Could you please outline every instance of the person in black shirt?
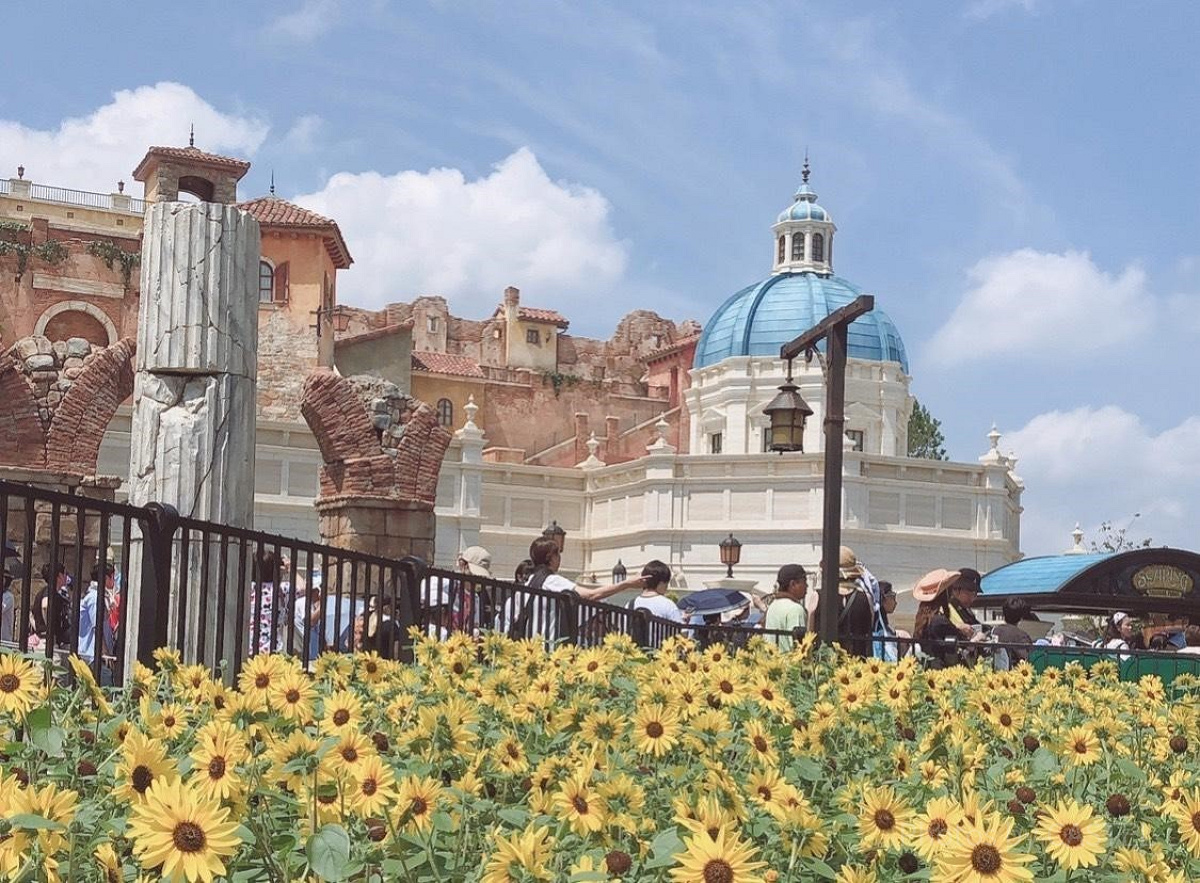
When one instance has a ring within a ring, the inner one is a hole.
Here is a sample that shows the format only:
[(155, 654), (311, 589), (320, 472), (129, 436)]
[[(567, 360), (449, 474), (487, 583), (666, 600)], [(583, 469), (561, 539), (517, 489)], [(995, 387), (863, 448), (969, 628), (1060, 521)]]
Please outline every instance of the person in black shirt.
[(1009, 598), (1002, 605), (1002, 614), (1005, 622), (992, 629), (992, 636), (998, 643), (1021, 645), (1023, 646), (1008, 648), (1007, 653), (1011, 667), (1029, 658), (1029, 652), (1027, 647), (1033, 643), (1032, 636), (1018, 625), (1022, 622), (1031, 618), (1031, 612), (1028, 604), (1023, 598)]
[(837, 626), (838, 642), (848, 653), (865, 658), (872, 655), (872, 638), (874, 627), (874, 611), (872, 602), (860, 578), (863, 572), (853, 551), (846, 546), (840, 549), (838, 594), (840, 606)]

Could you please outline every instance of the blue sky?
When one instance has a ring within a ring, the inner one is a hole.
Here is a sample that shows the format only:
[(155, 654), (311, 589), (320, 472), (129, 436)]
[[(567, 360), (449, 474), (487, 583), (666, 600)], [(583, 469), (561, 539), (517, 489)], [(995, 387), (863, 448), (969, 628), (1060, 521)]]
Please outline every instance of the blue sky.
[(648, 307), (672, 317), (705, 320), (727, 295), (770, 271), (771, 222), (795, 189), (805, 148), (811, 153), (814, 187), (839, 226), (836, 271), (876, 295), (906, 337), (917, 395), (942, 421), (955, 459), (976, 458), (995, 420), (1027, 483), (1024, 545), (1028, 552), (1060, 551), (1077, 519), (1090, 532), (1101, 520), (1134, 521), (1131, 534), (1200, 548), (1200, 396), (1196, 381), (1200, 315), (1200, 62), (1194, 49), (1200, 5), (1173, 1), (1140, 6), (1079, 0), (967, 0), (939, 3), (479, 3), (303, 0), (290, 3), (121, 4), (97, 16), (93, 4), (66, 3), (14, 13), (0, 112), (0, 170), (23, 162), (34, 180), (103, 191), (130, 171), (148, 142), (182, 144), (194, 120), (199, 147), (253, 159), (242, 193), (264, 193), (273, 169), (279, 191), (339, 220), (359, 263), (341, 279), (341, 300), (368, 305), (444, 293), (460, 315), (483, 316), (508, 283), (522, 287), (524, 301), (566, 311), (576, 333), (606, 336), (628, 309)]

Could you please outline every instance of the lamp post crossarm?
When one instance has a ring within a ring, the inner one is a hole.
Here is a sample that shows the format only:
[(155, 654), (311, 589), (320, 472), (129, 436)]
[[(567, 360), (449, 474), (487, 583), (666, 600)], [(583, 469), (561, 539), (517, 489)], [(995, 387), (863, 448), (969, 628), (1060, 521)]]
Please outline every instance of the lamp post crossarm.
[(860, 316), (874, 309), (874, 295), (860, 295), (854, 301), (830, 314), (819, 323), (788, 343), (781, 347), (781, 359), (791, 360), (811, 348), (827, 336), (837, 326), (849, 323)]

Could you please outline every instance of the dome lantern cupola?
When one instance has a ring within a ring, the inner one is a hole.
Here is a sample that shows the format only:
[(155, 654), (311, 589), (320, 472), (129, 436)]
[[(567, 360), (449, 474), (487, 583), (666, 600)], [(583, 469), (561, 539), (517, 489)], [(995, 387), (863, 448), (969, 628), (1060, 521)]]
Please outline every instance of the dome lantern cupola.
[(817, 203), (817, 195), (809, 185), (810, 169), (806, 154), (802, 172), (802, 182), (795, 194), (793, 204), (781, 213), (773, 227), (774, 239), (773, 273), (812, 273), (823, 276), (832, 275), (832, 241), (836, 228), (826, 210)]

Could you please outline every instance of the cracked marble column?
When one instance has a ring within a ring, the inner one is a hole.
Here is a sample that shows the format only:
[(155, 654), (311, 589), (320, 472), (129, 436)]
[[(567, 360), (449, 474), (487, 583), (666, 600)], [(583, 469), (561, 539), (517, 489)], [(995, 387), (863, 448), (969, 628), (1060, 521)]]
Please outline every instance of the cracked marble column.
[[(182, 516), (245, 529), (253, 526), (260, 230), (257, 220), (229, 204), (162, 202), (151, 205), (145, 217), (131, 443), (130, 502), (140, 506), (154, 501), (174, 506)], [(231, 544), (224, 554), (210, 539), (208, 561), (202, 562), (203, 540), (193, 534), (185, 554), (176, 532), (169, 603), (171, 641), (176, 641), (176, 625), (184, 615), (183, 651), (186, 659), (215, 664), (223, 659), (232, 662), (244, 650), (248, 626), (238, 620), (239, 595), (249, 593), (250, 561), (243, 568), (245, 586), (239, 585), (239, 545)], [(140, 582), (141, 567), (131, 569), (131, 586), (125, 601), (131, 613), (126, 660), (136, 659)], [(217, 598), (221, 559), (227, 562), (225, 598)]]

